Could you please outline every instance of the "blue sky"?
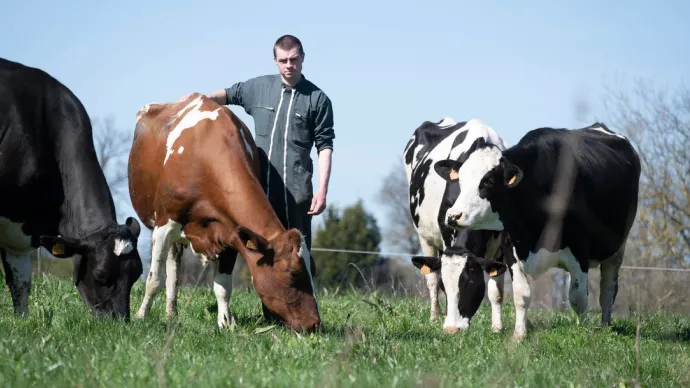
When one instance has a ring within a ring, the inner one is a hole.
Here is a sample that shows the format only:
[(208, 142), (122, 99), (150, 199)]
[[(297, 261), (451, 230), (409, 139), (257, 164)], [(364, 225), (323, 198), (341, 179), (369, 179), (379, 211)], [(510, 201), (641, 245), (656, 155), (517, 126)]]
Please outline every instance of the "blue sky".
[[(540, 126), (572, 127), (607, 118), (602, 108), (603, 85), (613, 85), (617, 79), (645, 78), (660, 87), (674, 87), (690, 77), (689, 23), (690, 1), (499, 1), (467, 2), (463, 1), (327, 2), (132, 1), (102, 2), (71, 1), (57, 2), (22, 0), (0, 4), (0, 56), (43, 69), (67, 85), (81, 100), (92, 117), (114, 116), (116, 127), (132, 132), (136, 111), (146, 103), (170, 101), (195, 91), (209, 92), (255, 76), (277, 72), (271, 53), (272, 44), (281, 34), (292, 33), (302, 40), (306, 53), (304, 74), (324, 90), (334, 102), (336, 138), (328, 203), (343, 206), (361, 198), (382, 224), (386, 221), (375, 197), (383, 178), (399, 160), (407, 139), (421, 122), (450, 116), (459, 121), (478, 117), (493, 127), (511, 145), (527, 131)], [(586, 117), (577, 117), (574, 107), (576, 100), (587, 100), (591, 109)], [(240, 107), (231, 108), (253, 129), (253, 120)]]

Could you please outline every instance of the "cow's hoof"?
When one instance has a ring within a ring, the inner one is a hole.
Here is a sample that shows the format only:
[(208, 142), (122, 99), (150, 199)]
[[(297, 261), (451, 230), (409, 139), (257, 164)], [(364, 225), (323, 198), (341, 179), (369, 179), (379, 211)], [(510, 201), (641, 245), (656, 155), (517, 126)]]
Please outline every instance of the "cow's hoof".
[(227, 316), (219, 317), (217, 322), (219, 330), (228, 329), (233, 329), (236, 325), (236, 323), (234, 315), (230, 315), (230, 317), (228, 320)]
[(526, 338), (527, 334), (526, 332), (522, 331), (515, 331), (513, 334), (513, 338), (512, 336), (513, 341), (517, 342), (521, 342)]
[(492, 328), (491, 329), (493, 333), (500, 333), (502, 330), (502, 326), (492, 326)]
[(455, 334), (460, 330), (458, 327), (450, 326), (448, 327), (444, 327), (444, 331), (449, 334)]
[(144, 319), (146, 315), (146, 313), (142, 311), (139, 311), (133, 316), (137, 319)]

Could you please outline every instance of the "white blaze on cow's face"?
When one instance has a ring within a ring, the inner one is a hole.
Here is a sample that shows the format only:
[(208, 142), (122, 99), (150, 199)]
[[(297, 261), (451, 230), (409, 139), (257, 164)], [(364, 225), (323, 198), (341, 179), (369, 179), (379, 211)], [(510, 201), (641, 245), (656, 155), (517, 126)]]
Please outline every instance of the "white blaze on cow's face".
[[(504, 228), (497, 212), (493, 210), (491, 204), (486, 196), (481, 193), (483, 186), (495, 184), (493, 175), (501, 160), (501, 151), (495, 147), (487, 147), (475, 150), (463, 164), (453, 161), (445, 162), (449, 169), (447, 174), (442, 174), (443, 163), (436, 167), (436, 171), (447, 180), (459, 180), (460, 194), (456, 201), (446, 214), (445, 224), (453, 228), (464, 228), (476, 230), (493, 230), (500, 231)], [(495, 183), (502, 183), (502, 180)]]

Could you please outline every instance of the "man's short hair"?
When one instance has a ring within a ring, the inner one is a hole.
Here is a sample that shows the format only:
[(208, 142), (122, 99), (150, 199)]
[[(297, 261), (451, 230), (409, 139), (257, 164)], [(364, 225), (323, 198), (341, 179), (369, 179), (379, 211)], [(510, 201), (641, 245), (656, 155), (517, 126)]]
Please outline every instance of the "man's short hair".
[(277, 39), (274, 45), (273, 50), (274, 60), (276, 57), (276, 46), (286, 51), (298, 46), (299, 50), (300, 56), (304, 56), (304, 52), (302, 44), (300, 40), (296, 37), (292, 35), (284, 35)]

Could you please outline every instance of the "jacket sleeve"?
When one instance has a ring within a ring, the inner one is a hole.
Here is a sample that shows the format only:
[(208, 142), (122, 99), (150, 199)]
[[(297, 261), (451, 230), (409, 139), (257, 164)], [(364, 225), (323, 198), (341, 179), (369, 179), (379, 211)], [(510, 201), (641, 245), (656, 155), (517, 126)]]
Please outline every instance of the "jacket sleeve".
[(324, 149), (333, 149), (333, 140), (335, 139), (333, 110), (331, 100), (323, 93), (317, 104), (314, 122), (315, 126), (314, 133), (315, 146), (319, 152)]
[(226, 96), (227, 100), (227, 105), (239, 105), (247, 110), (251, 108), (253, 97), (253, 91), (254, 79), (252, 79), (242, 82), (238, 82), (234, 84), (230, 87), (225, 89)]

